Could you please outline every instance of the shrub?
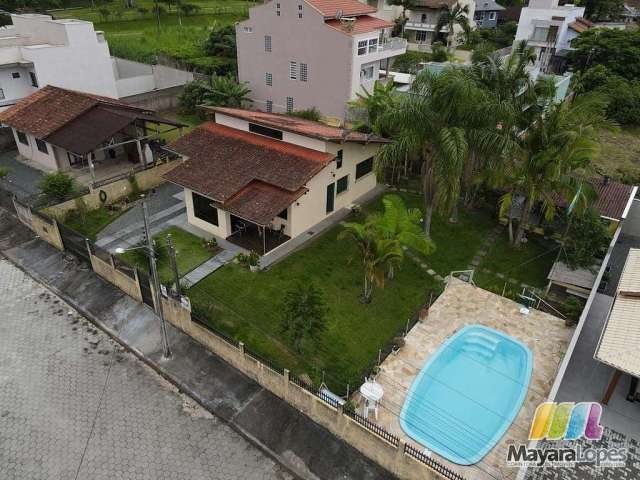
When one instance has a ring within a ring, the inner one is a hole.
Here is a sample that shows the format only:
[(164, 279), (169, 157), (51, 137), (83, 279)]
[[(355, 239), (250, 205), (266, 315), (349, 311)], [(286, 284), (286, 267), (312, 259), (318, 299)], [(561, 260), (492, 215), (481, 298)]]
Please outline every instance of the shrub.
[(564, 303), (564, 313), (567, 317), (570, 322), (568, 323), (574, 323), (578, 321), (583, 310), (585, 305), (585, 301), (581, 299), (574, 296), (570, 296)]
[(321, 112), (315, 107), (311, 107), (311, 108), (300, 110), (295, 111), (290, 113), (289, 115), (308, 120), (316, 121), (320, 121), (321, 117)]
[(418, 63), (432, 61), (432, 56), (430, 53), (413, 51), (407, 51), (406, 53), (395, 58), (391, 66), (392, 71), (395, 71), (403, 73), (416, 73), (416, 68)]
[(198, 105), (204, 104), (206, 96), (211, 93), (211, 88), (205, 82), (199, 81), (194, 81), (186, 84), (178, 99), (182, 110), (186, 113), (193, 113)]
[(76, 186), (74, 178), (63, 172), (54, 172), (45, 175), (39, 182), (38, 186), (42, 194), (44, 194), (47, 198), (61, 202), (69, 198), (76, 191)]
[(0, 167), (0, 179), (3, 178), (8, 175), (9, 171), (10, 173), (10, 168), (6, 167)]
[(437, 62), (445, 62), (449, 59), (449, 55), (447, 49), (445, 45), (439, 42), (435, 42), (432, 47), (432, 61)]
[(309, 349), (308, 343), (317, 346), (318, 342), (316, 337), (326, 329), (326, 317), (327, 309), (324, 301), (321, 292), (312, 285), (300, 285), (286, 293), (283, 303), (283, 316), (281, 326), (283, 332), (289, 335), (293, 344), (294, 349), (299, 353)]
[(208, 38), (204, 41), (203, 48), (208, 55), (225, 57), (236, 58), (236, 45), (235, 28), (232, 24), (228, 26), (213, 28), (210, 33)]

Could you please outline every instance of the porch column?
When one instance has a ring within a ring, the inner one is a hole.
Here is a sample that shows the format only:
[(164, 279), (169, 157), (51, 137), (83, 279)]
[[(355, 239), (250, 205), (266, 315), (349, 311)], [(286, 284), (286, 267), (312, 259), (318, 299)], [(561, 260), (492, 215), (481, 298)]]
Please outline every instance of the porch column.
[(262, 228), (263, 232), (263, 236), (262, 234), (263, 240), (263, 255), (267, 254), (266, 253), (266, 226), (263, 226)]
[(139, 139), (136, 139), (136, 145), (139, 157), (140, 163), (140, 164), (144, 166), (146, 164), (144, 155), (141, 147), (141, 143)]
[(613, 394), (621, 376), (622, 372), (616, 369), (613, 373), (611, 379), (609, 383), (606, 391), (601, 401), (602, 404), (607, 405), (610, 399)]
[(91, 181), (92, 185), (94, 184), (96, 180), (95, 173), (94, 165), (91, 157), (91, 153), (90, 153), (86, 155), (87, 159), (91, 177)]

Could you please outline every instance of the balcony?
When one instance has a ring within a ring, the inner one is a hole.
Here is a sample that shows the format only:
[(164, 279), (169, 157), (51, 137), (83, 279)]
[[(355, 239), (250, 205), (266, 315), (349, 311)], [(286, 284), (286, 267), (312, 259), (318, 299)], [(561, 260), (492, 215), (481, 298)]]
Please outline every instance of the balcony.
[[(405, 25), (405, 30), (414, 30), (427, 31), (436, 32), (437, 23), (424, 23), (420, 22), (408, 21)], [(443, 32), (447, 32), (449, 27), (443, 26), (440, 31)]]
[(379, 51), (389, 52), (399, 50), (406, 50), (407, 46), (407, 40), (403, 38), (397, 37), (393, 37), (385, 40), (382, 45), (377, 46)]

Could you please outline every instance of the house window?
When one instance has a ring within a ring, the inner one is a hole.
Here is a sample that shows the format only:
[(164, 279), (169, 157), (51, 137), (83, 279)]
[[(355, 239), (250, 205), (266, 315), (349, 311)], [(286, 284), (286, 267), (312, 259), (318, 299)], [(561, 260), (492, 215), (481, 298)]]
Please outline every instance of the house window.
[(218, 210), (212, 204), (212, 200), (196, 193), (192, 192), (193, 205), (194, 213), (195, 217), (213, 225), (218, 226)]
[(287, 220), (288, 218), (288, 209), (285, 209), (276, 216), (282, 219)]
[(286, 109), (287, 113), (289, 113), (293, 112), (294, 106), (294, 101), (293, 97), (286, 97)]
[(280, 10), (276, 10), (278, 11), (276, 13), (278, 17), (279, 16), (281, 15)]
[(267, 72), (265, 75), (265, 81), (267, 86), (272, 86), (272, 73)]
[(343, 150), (341, 149), (342, 150), (338, 150), (336, 157), (336, 168), (339, 169), (342, 167), (343, 161)]
[(253, 32), (252, 27), (244, 27), (244, 32), (247, 33), (251, 33)]
[[(283, 135), (282, 131), (274, 129), (257, 124), (253, 123), (249, 123), (249, 131), (257, 134), (281, 140), (283, 139)], [(268, 108), (271, 101), (267, 101)]]
[(12, 74), (12, 78), (15, 79), (17, 79), (21, 77), (20, 73), (18, 72), (13, 72)]
[(373, 157), (371, 157), (359, 163), (356, 166), (356, 180), (372, 172), (373, 170)]
[(273, 101), (269, 100), (267, 100), (266, 103), (266, 111), (270, 113), (273, 111)]
[(295, 80), (297, 79), (297, 62), (293, 61), (290, 61), (290, 79)]
[(277, 3), (276, 6), (276, 15), (279, 16), (280, 16), (280, 3)]
[(303, 82), (307, 82), (308, 78), (308, 67), (306, 63), (300, 63), (300, 80)]
[(549, 33), (549, 29), (545, 27), (535, 27), (531, 40), (538, 41), (546, 41)]
[(20, 131), (16, 131), (16, 134), (19, 142), (25, 145), (29, 145), (28, 139), (25, 133)]
[(427, 15), (423, 13), (422, 15), (421, 13), (421, 23), (427, 23)]
[(415, 41), (419, 43), (426, 42), (427, 38), (427, 32), (425, 31), (416, 31), (415, 34)]
[(0, 100), (5, 99), (4, 89), (0, 88)]
[(265, 35), (264, 38), (264, 44), (265, 52), (271, 52), (272, 50), (272, 37), (269, 35)]
[(346, 175), (338, 179), (336, 187), (336, 194), (339, 194), (344, 192), (348, 190), (348, 175)]
[(496, 12), (490, 12), (489, 15), (489, 20), (493, 21), (494, 20), (496, 19)]
[(29, 72), (30, 77), (32, 86), (37, 88), (38, 86), (37, 78), (35, 73), (33, 72)]
[(48, 154), (48, 150), (46, 142), (43, 141), (39, 139), (36, 139), (36, 141), (37, 149), (41, 152), (45, 154)]
[(369, 53), (373, 53), (373, 52), (377, 51), (378, 41), (378, 39), (376, 38), (374, 39), (370, 39), (368, 42), (368, 49)]
[(369, 65), (371, 66), (366, 66), (362, 67), (360, 74), (360, 77), (361, 81), (365, 80), (369, 80), (373, 79), (374, 72), (374, 68), (373, 65)]
[(362, 40), (358, 42), (358, 48), (357, 52), (358, 56), (365, 55), (367, 52), (367, 40)]

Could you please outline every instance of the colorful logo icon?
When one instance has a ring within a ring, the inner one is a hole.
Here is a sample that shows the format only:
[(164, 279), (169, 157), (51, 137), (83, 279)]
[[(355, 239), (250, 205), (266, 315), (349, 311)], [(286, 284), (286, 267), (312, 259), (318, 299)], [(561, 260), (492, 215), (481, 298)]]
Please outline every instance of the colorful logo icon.
[(603, 431), (600, 421), (603, 407), (597, 402), (583, 402), (579, 403), (567, 402), (560, 403), (552, 402), (544, 402), (537, 407), (529, 435), (529, 440), (576, 440), (582, 437), (591, 440), (601, 440)]

